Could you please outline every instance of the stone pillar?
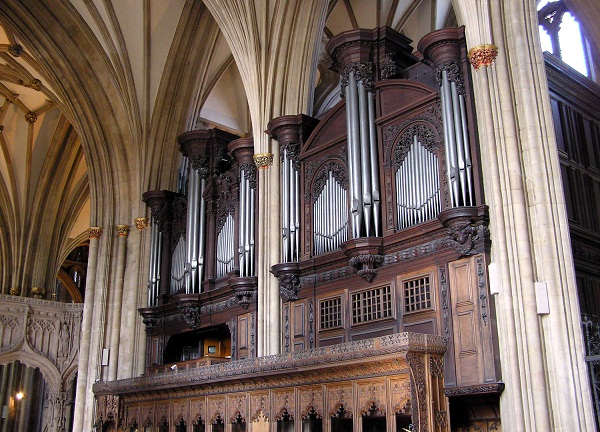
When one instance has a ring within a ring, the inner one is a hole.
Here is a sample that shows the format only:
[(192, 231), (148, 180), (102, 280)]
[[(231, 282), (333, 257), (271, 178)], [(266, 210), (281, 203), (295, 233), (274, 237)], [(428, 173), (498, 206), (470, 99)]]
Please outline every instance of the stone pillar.
[[(493, 240), (491, 256), (497, 271), (496, 282), (499, 288), (496, 303), (502, 376), (506, 386), (500, 400), (503, 429), (513, 431), (589, 431), (595, 428), (583, 351), (578, 302), (568, 225), (544, 66), (539, 40), (535, 3), (523, 0), (491, 1), (462, 0), (455, 4), (459, 22), (465, 24), (473, 76), (486, 200), (490, 210), (490, 229)], [(548, 299), (549, 313), (536, 308), (536, 291)]]
[[(46, 432), (64, 432), (67, 426), (66, 421), (66, 415), (65, 410), (68, 393), (67, 392), (49, 391), (47, 395), (47, 399), (46, 422), (43, 430)], [(73, 431), (86, 431), (90, 429), (84, 428), (76, 429), (74, 425)]]
[(24, 382), (22, 389), (18, 389), (24, 393), (24, 397), (19, 403), (21, 404), (19, 413), (18, 428), (18, 432), (28, 432), (27, 428), (30, 416), (31, 403), (33, 390), (33, 377), (34, 369), (31, 367), (25, 367)]
[[(144, 372), (145, 346), (145, 337), (140, 337), (144, 332), (137, 308), (147, 306), (147, 292), (145, 288), (147, 283), (147, 255), (143, 252), (149, 250), (149, 218), (140, 217), (134, 219), (136, 230), (130, 233), (127, 239), (127, 248), (121, 310), (118, 355), (118, 365), (116, 379), (130, 378)], [(140, 360), (142, 365), (140, 370), (139, 364)]]
[[(78, 431), (84, 431), (84, 421), (86, 402), (88, 394), (88, 371), (90, 355), (91, 332), (92, 328), (96, 278), (98, 258), (99, 242), (103, 229), (99, 227), (90, 227), (89, 232), (89, 237), (90, 241), (89, 250), (85, 295), (79, 359), (75, 409), (73, 430)], [(89, 387), (91, 394), (91, 384)]]
[(119, 343), (121, 326), (121, 312), (123, 292), (125, 267), (126, 261), (127, 240), (129, 233), (129, 225), (117, 225), (117, 263), (116, 276), (114, 294), (114, 301), (112, 305), (112, 318), (110, 340), (109, 362), (108, 373), (108, 380), (112, 381), (116, 379), (117, 375)]

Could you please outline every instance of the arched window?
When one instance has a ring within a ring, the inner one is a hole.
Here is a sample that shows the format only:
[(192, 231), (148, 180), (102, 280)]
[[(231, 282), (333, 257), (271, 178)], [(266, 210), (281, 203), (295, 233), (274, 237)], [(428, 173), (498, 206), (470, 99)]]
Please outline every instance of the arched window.
[(591, 66), (591, 54), (588, 43), (583, 34), (579, 23), (577, 19), (567, 8), (562, 0), (540, 0), (537, 5), (540, 36), (543, 51), (549, 52), (560, 58), (567, 64), (584, 75), (590, 77), (592, 69)]

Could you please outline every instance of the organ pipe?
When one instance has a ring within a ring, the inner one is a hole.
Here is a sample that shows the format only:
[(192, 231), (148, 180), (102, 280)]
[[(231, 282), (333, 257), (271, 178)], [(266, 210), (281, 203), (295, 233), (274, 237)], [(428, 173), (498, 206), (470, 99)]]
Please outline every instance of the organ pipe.
[(379, 171), (378, 164), (374, 96), (370, 88), (371, 64), (356, 63), (348, 66), (347, 75), (346, 102), (347, 133), (350, 188), (351, 194), (352, 234), (354, 238), (365, 236), (381, 236), (380, 209)]
[(162, 236), (158, 229), (156, 217), (152, 215), (151, 224), (151, 239), (149, 271), (148, 294), (148, 306), (157, 306), (158, 304), (160, 277), (160, 258), (162, 246)]
[(473, 191), (472, 168), (467, 130), (465, 100), (459, 89), (463, 85), (457, 86), (456, 81), (463, 78), (454, 73), (450, 79), (447, 67), (441, 70), (440, 89), (444, 127), (444, 132), (446, 155), (446, 161), (448, 181), (450, 185), (452, 207), (474, 205)]

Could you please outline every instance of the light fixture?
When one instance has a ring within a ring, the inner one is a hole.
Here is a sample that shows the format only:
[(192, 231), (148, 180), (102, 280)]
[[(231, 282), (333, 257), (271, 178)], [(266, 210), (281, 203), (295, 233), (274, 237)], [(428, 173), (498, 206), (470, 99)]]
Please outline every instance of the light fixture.
[(18, 392), (15, 397), (16, 397), (17, 400), (19, 400), (23, 399), (24, 395), (24, 393), (22, 392)]

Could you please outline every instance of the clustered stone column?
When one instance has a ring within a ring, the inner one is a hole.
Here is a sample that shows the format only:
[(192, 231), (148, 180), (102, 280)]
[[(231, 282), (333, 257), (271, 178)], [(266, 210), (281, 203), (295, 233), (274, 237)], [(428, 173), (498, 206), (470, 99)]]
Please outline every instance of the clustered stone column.
[(82, 325), (78, 371), (77, 388), (76, 392), (77, 396), (75, 409), (74, 424), (74, 430), (83, 430), (83, 424), (86, 405), (91, 407), (92, 401), (87, 401), (93, 397), (86, 389), (90, 389), (93, 382), (89, 375), (91, 335), (93, 320), (94, 301), (96, 292), (96, 279), (98, 259), (99, 243), (103, 230), (101, 227), (89, 227), (89, 243), (88, 268), (86, 282), (86, 287)]
[(117, 378), (118, 357), (121, 325), (121, 315), (126, 258), (127, 240), (130, 230), (128, 225), (117, 225), (117, 264), (115, 281), (114, 298), (111, 311), (112, 315), (109, 355), (108, 380), (112, 381)]

